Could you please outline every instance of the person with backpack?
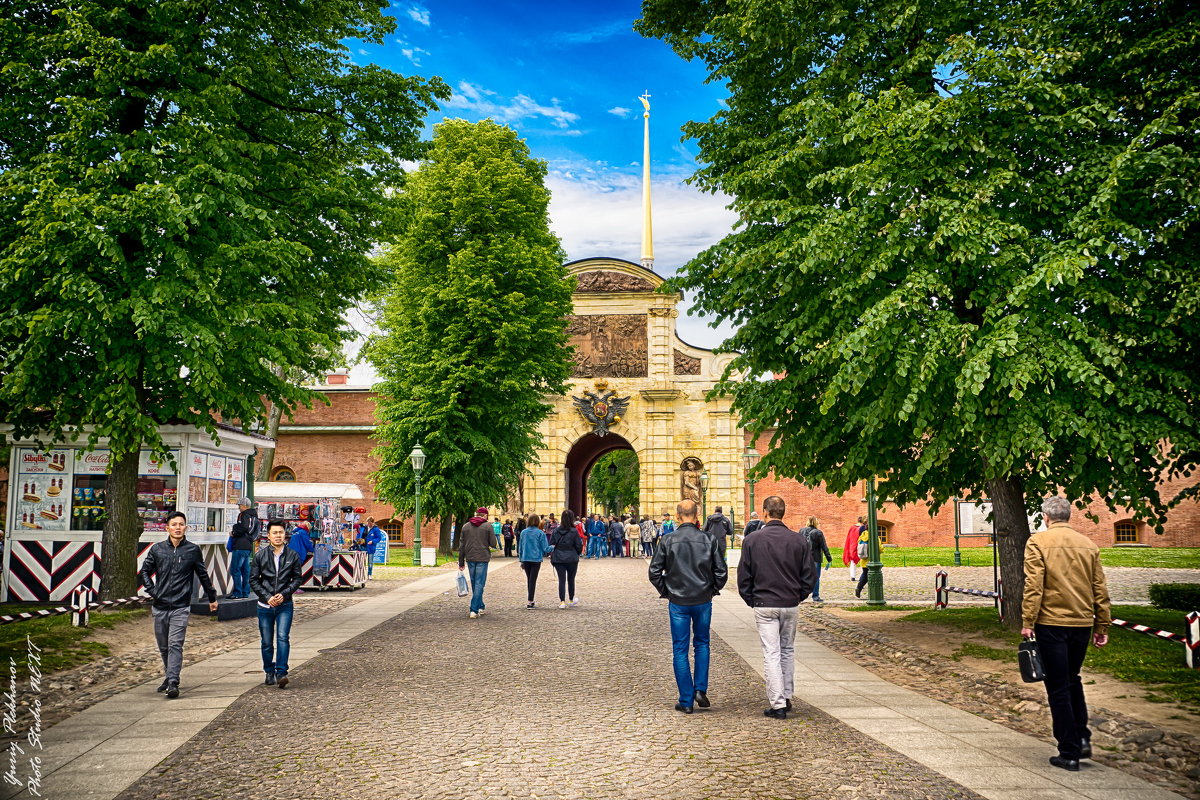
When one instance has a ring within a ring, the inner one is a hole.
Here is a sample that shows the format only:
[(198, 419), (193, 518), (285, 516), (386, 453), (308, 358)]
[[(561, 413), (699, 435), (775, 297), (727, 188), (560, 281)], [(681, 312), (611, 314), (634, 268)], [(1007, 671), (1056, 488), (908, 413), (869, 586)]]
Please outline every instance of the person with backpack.
[(722, 558), (725, 558), (729, 539), (733, 534), (732, 526), (728, 518), (723, 515), (723, 510), (721, 506), (717, 506), (714, 513), (707, 518), (703, 531), (716, 539)]
[[(750, 519), (745, 526), (742, 535), (742, 543), (749, 534), (763, 527), (764, 522), (760, 519), (757, 511), (752, 511), (750, 515)], [(735, 546), (739, 544), (735, 539)]]
[(862, 590), (866, 585), (868, 581), (869, 571), (866, 565), (869, 554), (869, 533), (865, 524), (861, 526), (861, 530), (857, 544), (857, 552), (858, 560), (862, 566), (861, 573), (856, 587), (855, 594), (856, 598), (860, 598)]
[(505, 557), (512, 557), (513, 555), (515, 529), (512, 520), (506, 520), (502, 526), (501, 530), (504, 546), (504, 553)]
[(860, 560), (858, 553), (858, 544), (860, 536), (865, 529), (864, 518), (859, 516), (856, 523), (849, 527), (842, 552), (843, 563), (849, 568), (850, 581), (856, 581), (858, 577), (858, 571)]
[(811, 597), (812, 601), (818, 603), (823, 602), (820, 596), (820, 586), (822, 553), (826, 562), (826, 571), (832, 563), (832, 557), (823, 532), (819, 529), (817, 518), (810, 516), (806, 527), (799, 531), (809, 543), (815, 567), (815, 573)]

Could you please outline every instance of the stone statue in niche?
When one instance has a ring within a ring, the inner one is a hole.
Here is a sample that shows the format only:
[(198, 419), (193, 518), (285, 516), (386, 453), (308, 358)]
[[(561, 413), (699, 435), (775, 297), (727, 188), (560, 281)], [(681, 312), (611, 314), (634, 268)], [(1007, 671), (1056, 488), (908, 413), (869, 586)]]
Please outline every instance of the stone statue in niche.
[(674, 360), (674, 374), (679, 375), (699, 375), (701, 363), (700, 359), (686, 354), (677, 349), (673, 350)]
[(595, 271), (583, 273), (577, 276), (576, 293), (653, 292), (655, 287), (647, 279), (612, 271)]
[(681, 499), (690, 499), (700, 504), (702, 497), (701, 474), (703, 463), (697, 458), (688, 456), (681, 464)]
[(648, 373), (647, 317), (636, 314), (607, 314), (603, 315), (576, 315), (568, 318), (567, 332), (570, 344), (575, 347), (573, 376), (579, 378), (610, 377), (645, 377)]

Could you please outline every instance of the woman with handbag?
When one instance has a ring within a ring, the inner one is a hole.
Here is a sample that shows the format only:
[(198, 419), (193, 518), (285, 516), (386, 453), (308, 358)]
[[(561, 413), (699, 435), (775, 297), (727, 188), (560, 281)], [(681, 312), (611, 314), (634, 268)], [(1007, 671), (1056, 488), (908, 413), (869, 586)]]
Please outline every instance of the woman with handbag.
[(564, 510), (559, 519), (559, 525), (551, 536), (550, 543), (551, 551), (551, 562), (554, 566), (558, 576), (560, 601), (559, 608), (566, 609), (568, 596), (571, 606), (577, 606), (579, 601), (575, 594), (575, 579), (580, 556), (583, 550), (582, 541), (574, 526), (575, 518), (573, 511)]
[(535, 609), (535, 594), (537, 580), (544, 557), (552, 552), (553, 548), (549, 544), (540, 528), (540, 518), (535, 514), (531, 514), (526, 523), (526, 527), (520, 531), (518, 543), (518, 556), (521, 567), (526, 572), (527, 584), (527, 609)]

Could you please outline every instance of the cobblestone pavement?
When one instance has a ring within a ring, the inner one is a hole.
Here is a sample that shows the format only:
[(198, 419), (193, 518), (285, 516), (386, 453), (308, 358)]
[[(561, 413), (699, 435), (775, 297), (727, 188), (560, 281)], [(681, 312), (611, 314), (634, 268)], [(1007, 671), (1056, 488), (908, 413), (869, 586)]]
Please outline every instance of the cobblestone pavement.
[(721, 639), (713, 637), (712, 709), (687, 716), (675, 712), (666, 608), (646, 581), (643, 560), (608, 560), (581, 564), (578, 586), (581, 607), (560, 611), (554, 601), (554, 577), (543, 573), (538, 610), (524, 610), (524, 574), (513, 566), (491, 577), (486, 595), (488, 614), (469, 621), (465, 601), (442, 594), (295, 670), (286, 692), (263, 686), (247, 692), (202, 732), (119, 796), (125, 800), (233, 797), (255, 800), (306, 798), (571, 798), (962, 798), (978, 796), (803, 703), (786, 723), (763, 718), (764, 694), (761, 680)]

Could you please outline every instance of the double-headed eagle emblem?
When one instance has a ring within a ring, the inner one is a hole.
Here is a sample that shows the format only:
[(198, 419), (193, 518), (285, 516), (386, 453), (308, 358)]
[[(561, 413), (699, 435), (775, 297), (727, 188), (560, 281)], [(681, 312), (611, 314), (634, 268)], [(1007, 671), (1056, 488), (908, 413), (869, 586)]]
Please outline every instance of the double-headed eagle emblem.
[(608, 426), (619, 422), (627, 409), (631, 396), (620, 398), (614, 396), (618, 393), (614, 390), (607, 390), (608, 384), (603, 380), (597, 380), (595, 384), (595, 392), (584, 390), (583, 397), (571, 396), (580, 415), (593, 425), (593, 432), (598, 436), (605, 436), (609, 431)]

